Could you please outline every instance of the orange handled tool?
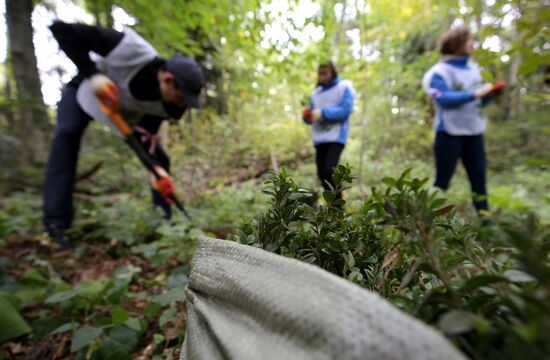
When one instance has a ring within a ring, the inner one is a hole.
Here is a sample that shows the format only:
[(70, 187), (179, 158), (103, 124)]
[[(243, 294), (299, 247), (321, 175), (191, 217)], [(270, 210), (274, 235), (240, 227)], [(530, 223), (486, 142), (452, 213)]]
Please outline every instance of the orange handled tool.
[[(157, 170), (155, 164), (147, 152), (143, 148), (137, 139), (132, 135), (132, 131), (131, 129), (121, 115), (118, 108), (118, 103), (113, 101), (108, 96), (102, 96), (98, 94), (99, 101), (101, 110), (109, 117), (123, 136), (125, 141), (135, 152), (142, 163), (151, 173), (157, 180), (161, 179), (163, 177)], [(172, 193), (170, 195), (170, 199), (176, 206), (190, 221), (191, 219), (184, 207), (182, 202)]]

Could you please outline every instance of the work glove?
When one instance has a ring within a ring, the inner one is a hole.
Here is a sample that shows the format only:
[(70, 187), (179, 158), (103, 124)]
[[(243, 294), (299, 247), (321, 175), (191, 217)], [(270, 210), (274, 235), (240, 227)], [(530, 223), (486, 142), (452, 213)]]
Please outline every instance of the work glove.
[(322, 112), (321, 109), (316, 108), (311, 111), (311, 117), (313, 121), (314, 122), (320, 120), (322, 116)]
[(313, 122), (311, 115), (311, 109), (309, 108), (307, 108), (303, 110), (303, 112), (302, 116), (304, 120), (307, 124), (312, 124)]
[(175, 195), (175, 187), (171, 178), (167, 172), (160, 166), (155, 166), (155, 170), (160, 176), (160, 178), (156, 178), (153, 173), (149, 172), (149, 176), (150, 182), (152, 187), (160, 193), (166, 201), (167, 203), (171, 204), (175, 201), (173, 199)]
[(103, 102), (109, 105), (110, 109), (118, 109), (119, 107), (118, 87), (112, 80), (103, 74), (99, 73), (95, 73), (90, 79), (91, 85), (94, 92), (97, 97)]
[(494, 95), (500, 92), (506, 85), (505, 81), (500, 81), (496, 83), (495, 84), (489, 83), (484, 84), (484, 85), (474, 92), (475, 97), (479, 99), (485, 97)]
[(307, 122), (305, 123), (311, 124), (318, 120), (322, 117), (321, 109), (315, 109), (305, 108), (303, 112), (303, 119)]

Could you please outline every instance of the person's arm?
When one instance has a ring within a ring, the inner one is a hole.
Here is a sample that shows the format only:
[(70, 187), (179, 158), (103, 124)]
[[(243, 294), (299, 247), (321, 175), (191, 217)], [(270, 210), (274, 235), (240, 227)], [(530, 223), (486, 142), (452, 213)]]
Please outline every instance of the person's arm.
[(160, 193), (169, 204), (174, 203), (175, 191), (173, 181), (168, 172), (169, 161), (166, 155), (158, 146), (160, 140), (157, 134), (162, 122), (167, 119), (160, 117), (146, 114), (142, 116), (138, 124), (133, 130), (133, 136), (136, 137), (152, 162), (156, 171), (160, 177), (155, 176), (148, 170), (149, 181), (152, 188)]
[(138, 126), (145, 129), (150, 133), (152, 134), (156, 134), (161, 126), (163, 121), (168, 120), (167, 118), (157, 116), (148, 114), (143, 114), (137, 124), (137, 126)]
[(339, 104), (336, 106), (325, 107), (321, 109), (321, 115), (323, 120), (333, 122), (341, 122), (348, 118), (351, 113), (353, 109), (353, 103), (354, 97), (351, 89), (348, 87), (345, 91)]
[(473, 101), (476, 98), (474, 93), (470, 91), (458, 91), (450, 89), (448, 86), (440, 75), (434, 73), (430, 82), (430, 88), (435, 90), (433, 96), (438, 105), (443, 108), (450, 109), (459, 107), (466, 103)]
[(148, 152), (150, 156), (156, 164), (159, 163), (157, 158), (156, 147), (159, 140), (157, 133), (162, 123), (166, 119), (157, 116), (145, 114), (141, 117), (139, 121), (133, 130), (133, 134), (139, 141), (144, 149)]
[(125, 34), (110, 29), (82, 24), (70, 24), (59, 21), (55, 21), (50, 27), (51, 32), (58, 43), (60, 47), (76, 66), (81, 74), (85, 77), (90, 77), (99, 72), (94, 63), (90, 58), (89, 54), (90, 50), (104, 57), (117, 46)]

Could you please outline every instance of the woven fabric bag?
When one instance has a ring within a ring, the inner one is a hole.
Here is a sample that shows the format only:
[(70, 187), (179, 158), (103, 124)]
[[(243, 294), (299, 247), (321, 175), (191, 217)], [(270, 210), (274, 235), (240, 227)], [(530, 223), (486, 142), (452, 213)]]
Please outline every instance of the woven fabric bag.
[(186, 293), (188, 323), (186, 336), (181, 353), (181, 360), (214, 359), (343, 359), (420, 359), (449, 360), (465, 358), (443, 335), (433, 328), (399, 310), (378, 295), (313, 265), (274, 254), (261, 249), (224, 240), (200, 237), (197, 250), (192, 261), (192, 268)]

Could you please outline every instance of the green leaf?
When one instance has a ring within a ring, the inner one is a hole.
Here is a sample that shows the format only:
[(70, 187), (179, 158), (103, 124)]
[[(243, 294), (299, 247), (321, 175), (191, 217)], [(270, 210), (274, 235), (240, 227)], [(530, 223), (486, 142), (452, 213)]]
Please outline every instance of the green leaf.
[(148, 244), (143, 244), (132, 247), (131, 251), (134, 253), (141, 254), (146, 258), (149, 259), (156, 255), (158, 250), (158, 245), (155, 243), (152, 243)]
[(528, 158), (523, 161), (525, 165), (538, 166), (536, 167), (550, 166), (550, 161), (544, 159), (532, 158)]
[(475, 327), (476, 319), (476, 315), (470, 312), (465, 311), (461, 310), (451, 310), (440, 317), (437, 327), (447, 335), (455, 335), (467, 332), (471, 330)]
[[(141, 272), (141, 268), (132, 265), (128, 265), (128, 266), (116, 268), (113, 274), (113, 276), (116, 280), (116, 282), (118, 286), (130, 284), (134, 275), (140, 272)], [(133, 250), (135, 247), (131, 249)]]
[(342, 199), (338, 199), (334, 201), (333, 206), (340, 207), (342, 207), (346, 202), (346, 201)]
[(111, 320), (113, 324), (117, 325), (121, 325), (128, 320), (129, 316), (128, 311), (126, 311), (123, 307), (116, 305), (111, 311)]
[(303, 194), (299, 193), (292, 193), (289, 197), (288, 199), (291, 201), (294, 201), (299, 200), (305, 197)]
[(348, 273), (347, 279), (352, 282), (358, 283), (362, 281), (363, 280), (363, 276), (358, 268), (353, 268), (349, 274)]
[(504, 272), (503, 276), (510, 281), (516, 283), (522, 283), (533, 282), (537, 280), (532, 276), (526, 273), (519, 270), (513, 269), (511, 269)]
[(62, 302), (70, 299), (78, 295), (79, 291), (79, 287), (77, 286), (69, 290), (53, 294), (45, 300), (46, 305), (47, 304), (53, 304)]
[(481, 287), (500, 282), (507, 281), (507, 279), (503, 277), (499, 276), (489, 275), (480, 275), (482, 276), (477, 276), (469, 279), (458, 291), (459, 293), (464, 294), (470, 292), (475, 289)]
[(93, 281), (86, 283), (82, 284), (79, 291), (79, 295), (89, 299), (94, 299), (100, 297), (109, 287), (113, 285), (112, 281), (106, 280), (99, 280), (97, 281)]
[[(110, 288), (103, 294), (102, 299), (107, 302), (111, 304), (119, 304), (121, 301), (123, 297), (128, 296), (128, 285), (122, 284), (122, 282)], [(114, 282), (118, 282), (121, 280), (117, 280)]]
[(37, 284), (47, 285), (48, 281), (39, 271), (33, 268), (27, 271), (24, 276), (23, 279), (24, 280), (36, 283)]
[(31, 323), (33, 339), (38, 340), (42, 339), (43, 337), (62, 325), (64, 322), (60, 320), (59, 316), (44, 316), (35, 320)]
[(30, 332), (31, 328), (18, 312), (11, 301), (9, 300), (7, 295), (0, 295), (0, 343), (17, 338)]
[(524, 76), (529, 74), (535, 71), (539, 66), (541, 62), (541, 58), (539, 55), (535, 54), (530, 54), (526, 59), (520, 66), (518, 71), (519, 75), (523, 75)]
[(142, 332), (142, 328), (139, 319), (138, 319), (134, 317), (129, 317), (124, 323), (125, 326), (129, 328), (138, 332)]
[(180, 267), (171, 273), (168, 277), (166, 281), (166, 284), (167, 288), (182, 287), (183, 289), (186, 285), (187, 287), (188, 279), (188, 270), (184, 267)]
[(37, 300), (42, 299), (46, 295), (47, 291), (48, 280), (36, 269), (32, 268), (26, 272), (23, 278), (18, 284), (15, 294), (18, 298), (22, 300), (24, 304)]
[(14, 308), (18, 311), (21, 309), (22, 305), (22, 301), (18, 297), (13, 294), (4, 291), (0, 291), (0, 297), (4, 297), (7, 301), (9, 301)]
[(109, 333), (106, 339), (102, 343), (98, 351), (101, 359), (110, 360), (121, 360), (132, 359), (131, 354), (136, 351), (138, 342), (137, 332), (125, 327), (114, 327)]
[(161, 333), (157, 333), (153, 335), (153, 338), (156, 345), (161, 344), (165, 339), (164, 335), (160, 334)]
[(73, 323), (72, 322), (66, 323), (58, 327), (49, 333), (53, 335), (54, 334), (61, 333), (69, 331), (73, 329)]
[(186, 299), (184, 290), (180, 288), (174, 288), (161, 295), (154, 296), (151, 300), (154, 303), (156, 303), (162, 306), (168, 305), (172, 302), (177, 301), (182, 302)]
[(150, 317), (156, 317), (160, 311), (161, 310), (161, 306), (160, 305), (155, 303), (152, 303), (148, 305), (144, 312), (144, 315)]
[(443, 198), (436, 198), (432, 203), (430, 207), (431, 208), (433, 209), (441, 207), (441, 206), (447, 202), (447, 200)]
[(494, 81), (494, 77), (492, 73), (490, 71), (486, 70), (482, 70), (481, 72), (482, 78), (483, 76), (484, 81), (488, 82), (492, 82)]
[(324, 200), (328, 203), (330, 203), (334, 198), (334, 194), (328, 191), (323, 191), (323, 193), (322, 195)]
[(172, 308), (165, 310), (161, 315), (159, 319), (159, 325), (161, 328), (175, 317), (177, 313), (177, 309), (173, 308)]
[(345, 260), (346, 264), (349, 270), (355, 266), (355, 260), (353, 254), (348, 250), (349, 251), (345, 254), (342, 254), (342, 256)]
[(389, 186), (394, 187), (397, 185), (397, 181), (395, 179), (388, 177), (386, 177), (382, 179), (382, 181), (383, 183)]
[(96, 327), (84, 326), (77, 330), (74, 335), (72, 339), (70, 351), (75, 352), (87, 346), (102, 334), (102, 329)]
[(34, 284), (19, 283), (16, 291), (14, 295), (20, 299), (26, 304), (42, 298), (46, 295), (47, 291), (47, 287), (45, 286), (34, 285)]

